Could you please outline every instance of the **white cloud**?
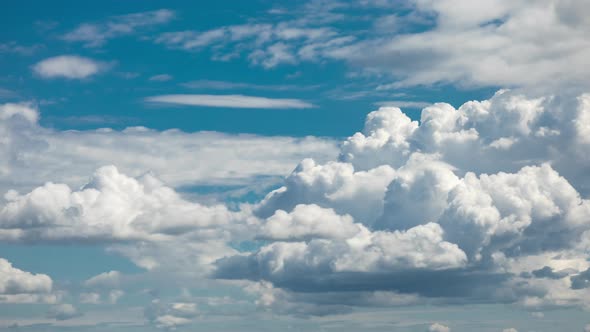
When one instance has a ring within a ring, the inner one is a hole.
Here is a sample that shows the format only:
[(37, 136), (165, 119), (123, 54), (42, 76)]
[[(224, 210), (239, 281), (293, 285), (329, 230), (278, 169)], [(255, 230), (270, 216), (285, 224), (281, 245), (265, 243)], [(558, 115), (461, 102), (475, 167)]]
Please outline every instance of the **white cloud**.
[(507, 328), (502, 330), (504, 331), (502, 332), (517, 332), (519, 331), (514, 328)]
[(6, 295), (30, 294), (45, 293), (50, 293), (52, 289), (52, 279), (48, 276), (44, 274), (33, 274), (29, 272), (23, 271), (12, 266), (12, 264), (5, 259), (0, 258), (0, 301)]
[[(119, 253), (151, 272), (168, 273), (198, 280), (215, 277), (258, 297), (259, 307), (296, 315), (346, 313), (356, 306), (390, 306), (411, 303), (517, 303), (537, 312), (556, 305), (590, 308), (589, 271), (590, 221), (588, 141), (584, 140), (588, 95), (527, 96), (517, 92), (501, 91), (488, 100), (469, 102), (458, 108), (440, 102), (423, 109), (420, 122), (412, 121), (397, 108), (387, 106), (369, 114), (363, 130), (344, 141), (338, 161), (304, 159), (277, 190), (272, 191), (260, 203), (229, 207), (220, 203), (193, 202), (150, 174), (133, 173), (143, 165), (156, 164), (150, 157), (136, 165), (119, 161), (127, 154), (135, 161), (145, 150), (147, 155), (166, 150), (163, 174), (176, 184), (200, 177), (178, 171), (177, 163), (192, 168), (215, 154), (207, 152), (198, 159), (174, 159), (197, 149), (188, 143), (199, 137), (176, 131), (161, 133), (139, 128), (118, 132), (110, 130), (64, 133), (38, 127), (37, 113), (25, 105), (4, 105), (0, 112), (1, 133), (9, 139), (0, 142), (3, 177), (25, 178), (23, 169), (35, 174), (39, 170), (15, 165), (60, 165), (61, 160), (86, 160), (61, 152), (40, 163), (31, 163), (47, 149), (102, 154), (119, 162), (133, 172), (111, 166), (99, 168), (87, 184), (48, 183), (22, 192), (8, 191), (0, 209), (0, 234), (5, 241), (104, 243), (110, 252)], [(192, 322), (200, 310), (183, 300), (184, 306), (157, 302), (145, 315), (153, 324), (171, 327)], [(315, 149), (302, 150), (300, 143), (268, 148), (266, 138), (246, 150), (252, 136), (240, 136), (240, 150), (266, 168), (289, 147), (301, 154), (287, 154), (296, 159)], [(101, 298), (115, 301), (121, 282), (107, 290), (87, 289), (101, 293)], [(219, 142), (209, 139), (203, 150), (215, 143), (236, 145), (222, 136)], [(89, 280), (111, 280), (116, 273), (110, 272)], [(177, 151), (158, 147), (161, 142), (169, 146), (188, 145)], [(265, 145), (269, 150), (259, 155), (251, 156)], [(222, 179), (233, 172), (225, 170), (218, 178)], [(116, 146), (102, 143), (107, 140), (116, 140)], [(216, 171), (224, 163), (211, 163)], [(59, 172), (46, 173), (58, 179)], [(435, 286), (443, 279), (445, 287)]]
[(450, 328), (446, 326), (439, 323), (433, 323), (428, 329), (429, 332), (450, 332), (451, 330)]
[(287, 109), (292, 108), (301, 109), (314, 107), (314, 105), (298, 99), (276, 99), (263, 97), (239, 95), (215, 95), (193, 94), (175, 94), (171, 95), (152, 96), (145, 99), (146, 102), (155, 103), (171, 104), (197, 106), (217, 107), (236, 108), (251, 108), (274, 109)]
[(103, 22), (95, 23), (84, 23), (80, 25), (75, 29), (62, 36), (62, 39), (71, 42), (82, 42), (87, 47), (98, 47), (103, 45), (110, 39), (133, 34), (142, 28), (148, 28), (152, 26), (164, 24), (172, 20), (176, 16), (173, 11), (165, 9), (152, 11), (116, 16), (112, 16)]
[(190, 187), (198, 185), (242, 186), (247, 185), (252, 187), (270, 185), (291, 171), (296, 163), (305, 157), (312, 156), (321, 161), (333, 159), (337, 153), (336, 144), (332, 140), (310, 137), (302, 138), (248, 135), (231, 135), (213, 132), (186, 133), (177, 130), (157, 131), (141, 127), (128, 128), (122, 131), (104, 129), (85, 131), (57, 131), (41, 127), (38, 123), (39, 112), (27, 104), (5, 104), (0, 106), (0, 192), (4, 193), (11, 189), (26, 192), (49, 181), (66, 184), (72, 188), (77, 188), (87, 183), (88, 175), (101, 166), (113, 164), (124, 173), (136, 177), (151, 171), (172, 187)]
[(36, 74), (43, 78), (56, 78), (79, 79), (87, 78), (104, 70), (108, 67), (105, 63), (99, 62), (88, 58), (72, 55), (64, 55), (44, 59), (33, 66), (33, 69)]
[(152, 76), (149, 79), (149, 81), (163, 82), (168, 81), (173, 79), (173, 76), (172, 76), (168, 74), (160, 74)]
[[(204, 31), (181, 31), (162, 34), (156, 39), (157, 43), (190, 51), (208, 50), (214, 60), (224, 61), (244, 55), (255, 65), (271, 68), (281, 65), (290, 65), (302, 62), (345, 61), (352, 71), (374, 76), (383, 82), (379, 87), (384, 90), (408, 86), (440, 84), (454, 84), (462, 87), (485, 86), (524, 87), (549, 91), (556, 87), (589, 87), (586, 59), (590, 57), (590, 42), (585, 38), (590, 28), (590, 22), (587, 18), (590, 8), (584, 0), (511, 1), (494, 0), (475, 7), (470, 0), (449, 1), (411, 0), (403, 4), (384, 1), (367, 1), (350, 3), (333, 2), (329, 5), (318, 5), (315, 1), (288, 11), (281, 22), (259, 20), (255, 23), (223, 26)], [(390, 14), (400, 6), (409, 11), (403, 15)], [(334, 21), (355, 22), (354, 28), (349, 24), (331, 25)]]

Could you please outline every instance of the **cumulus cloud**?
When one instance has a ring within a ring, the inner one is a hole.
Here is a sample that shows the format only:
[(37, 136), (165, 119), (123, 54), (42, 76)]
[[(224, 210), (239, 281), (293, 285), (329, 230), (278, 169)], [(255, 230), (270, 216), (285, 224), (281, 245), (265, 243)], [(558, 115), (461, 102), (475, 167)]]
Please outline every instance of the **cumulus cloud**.
[[(587, 96), (530, 98), (510, 91), (501, 91), (488, 101), (469, 102), (457, 109), (447, 104), (435, 104), (423, 109), (420, 123), (412, 121), (397, 108), (382, 108), (368, 115), (364, 131), (354, 135), (342, 143), (340, 161), (317, 165), (313, 160), (304, 160), (285, 181), (284, 186), (272, 192), (253, 209), (254, 214), (262, 219), (257, 235), (272, 242), (251, 253), (223, 258), (217, 262), (216, 277), (272, 283), (273, 287), (291, 292), (344, 291), (394, 291), (426, 301), (430, 298), (466, 301), (514, 301), (532, 307), (563, 305), (588, 306), (586, 282), (587, 258), (590, 212), (590, 203), (581, 192), (588, 193), (586, 179), (579, 170), (589, 164), (583, 159), (573, 168), (564, 163), (588, 145), (578, 138)], [(493, 146), (501, 137), (510, 137), (514, 143), (502, 149)], [(445, 290), (424, 286), (431, 281), (445, 279)]]
[(155, 103), (183, 105), (196, 106), (218, 107), (235, 108), (251, 108), (274, 109), (288, 109), (290, 108), (301, 109), (314, 107), (314, 105), (298, 99), (276, 99), (263, 97), (239, 95), (210, 95), (188, 94), (175, 94), (173, 95), (165, 95), (149, 97), (145, 99), (146, 102)]
[(108, 65), (105, 63), (88, 58), (74, 55), (62, 55), (44, 59), (33, 66), (33, 71), (42, 78), (48, 78), (46, 79), (56, 78), (79, 79), (87, 78), (107, 69)]
[[(110, 251), (120, 253), (148, 271), (176, 271), (199, 278), (207, 277), (242, 287), (244, 291), (257, 297), (257, 306), (281, 313), (300, 315), (346, 313), (356, 306), (390, 306), (412, 303), (517, 303), (537, 312), (547, 307), (570, 306), (590, 308), (588, 280), (590, 239), (589, 160), (584, 153), (589, 147), (584, 135), (588, 95), (539, 97), (503, 90), (488, 100), (468, 102), (458, 108), (439, 102), (423, 109), (420, 122), (411, 120), (397, 107), (384, 107), (368, 115), (363, 131), (344, 140), (336, 161), (303, 159), (279, 187), (255, 204), (244, 204), (231, 208), (224, 204), (191, 201), (152, 174), (130, 176), (113, 166), (101, 167), (83, 187), (48, 182), (25, 193), (8, 192), (0, 210), (0, 235), (4, 241), (106, 243)], [(22, 150), (12, 142), (42, 150), (56, 133), (27, 136), (27, 130), (37, 130), (35, 111), (21, 105), (8, 105), (0, 113), (12, 141), (1, 146), (5, 154), (22, 162)], [(157, 303), (146, 316), (156, 325), (169, 328), (193, 322), (195, 313), (183, 314), (185, 306)], [(117, 297), (98, 287), (120, 277), (116, 272), (108, 272), (87, 280), (88, 291), (105, 293), (100, 298)], [(121, 133), (109, 131), (107, 135), (141, 134), (143, 146), (153, 132), (137, 129)], [(4, 163), (4, 172), (12, 172), (12, 163)], [(108, 292), (119, 289), (113, 284)]]
[(35, 274), (13, 267), (11, 263), (5, 259), (0, 258), (0, 303), (47, 302), (55, 301), (55, 298), (51, 295), (53, 283), (52, 279), (48, 276), (44, 274)]

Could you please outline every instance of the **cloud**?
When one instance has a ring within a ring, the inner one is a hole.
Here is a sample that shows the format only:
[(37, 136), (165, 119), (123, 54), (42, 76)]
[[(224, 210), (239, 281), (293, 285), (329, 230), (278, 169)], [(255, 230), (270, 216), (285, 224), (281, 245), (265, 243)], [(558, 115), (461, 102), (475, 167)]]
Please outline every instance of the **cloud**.
[(71, 42), (82, 42), (87, 47), (99, 47), (103, 45), (110, 39), (116, 38), (137, 33), (139, 29), (146, 28), (167, 23), (175, 18), (175, 13), (167, 9), (161, 9), (152, 11), (116, 16), (112, 16), (103, 22), (93, 23), (84, 23), (80, 25), (75, 29), (62, 36), (63, 40)]
[(78, 311), (73, 305), (69, 304), (60, 304), (52, 307), (47, 313), (47, 318), (52, 318), (59, 321), (67, 320), (78, 317), (82, 316), (82, 313), (78, 312)]
[(0, 284), (0, 294), (7, 294), (32, 293), (47, 293), (51, 291), (52, 285), (52, 280), (47, 275), (41, 274), (36, 275), (13, 267), (11, 263), (4, 259), (0, 259), (0, 267), (2, 271), (2, 276)]
[(104, 63), (87, 58), (73, 55), (63, 55), (44, 59), (33, 66), (33, 71), (42, 78), (55, 78), (82, 79), (95, 75), (109, 67)]
[[(513, 303), (533, 312), (558, 307), (590, 308), (588, 280), (590, 239), (590, 184), (587, 177), (590, 161), (586, 156), (590, 144), (584, 137), (590, 96), (586, 94), (541, 96), (503, 89), (487, 100), (468, 102), (458, 108), (439, 102), (423, 108), (420, 121), (413, 121), (396, 107), (382, 107), (368, 114), (362, 131), (343, 140), (338, 157), (331, 148), (323, 161), (302, 158), (313, 149), (287, 139), (271, 148), (265, 145), (280, 138), (239, 137), (240, 150), (230, 150), (231, 161), (241, 151), (253, 161), (240, 163), (238, 171), (257, 160), (264, 161), (249, 176), (271, 167), (268, 160), (302, 160), (278, 187), (257, 203), (233, 205), (220, 202), (197, 202), (150, 173), (133, 173), (143, 165), (156, 164), (150, 156), (166, 150), (163, 175), (173, 183), (181, 185), (192, 179), (211, 178), (222, 168), (220, 179), (231, 173), (222, 162), (211, 162), (215, 154), (208, 151), (196, 159), (182, 159), (215, 144), (235, 146), (238, 141), (222, 136), (206, 136), (206, 145), (189, 145), (201, 137), (176, 131), (160, 133), (141, 128), (64, 133), (41, 128), (37, 123), (38, 113), (28, 105), (8, 104), (0, 108), (1, 132), (10, 139), (0, 141), (2, 172), (24, 180), (22, 165), (60, 165), (59, 160), (87, 160), (60, 152), (41, 163), (35, 162), (48, 145), (79, 154), (89, 150), (101, 160), (112, 158), (124, 166), (99, 167), (91, 179), (77, 184), (51, 182), (19, 192), (7, 191), (0, 207), (0, 234), (4, 242), (102, 244), (111, 252), (121, 254), (150, 273), (160, 273), (186, 280), (231, 285), (254, 300), (259, 308), (279, 313), (305, 316), (352, 312), (357, 307), (386, 307), (411, 304)], [(155, 301), (146, 314), (149, 321), (164, 328), (192, 323), (200, 311), (187, 299), (173, 303)], [(192, 170), (207, 159), (214, 170), (192, 175)], [(86, 288), (106, 299), (123, 284), (106, 290)], [(110, 272), (89, 280), (111, 280), (116, 273)], [(276, 158), (289, 149), (300, 152), (284, 159)], [(192, 169), (184, 174), (176, 162)], [(316, 149), (323, 140), (307, 142)], [(127, 154), (134, 162), (120, 162)], [(60, 172), (45, 173), (59, 179)], [(171, 146), (184, 146), (178, 150), (169, 150)], [(164, 141), (168, 150), (159, 146)]]
[(113, 164), (122, 172), (135, 177), (151, 171), (173, 188), (192, 188), (196, 186), (250, 186), (254, 189), (272, 184), (290, 172), (295, 164), (304, 157), (311, 156), (321, 161), (333, 159), (337, 153), (336, 143), (332, 140), (312, 137), (297, 138), (291, 137), (244, 135), (231, 135), (213, 132), (186, 133), (178, 130), (157, 131), (142, 127), (133, 127), (120, 131), (105, 129), (82, 131), (57, 131), (38, 125), (39, 111), (29, 104), (1, 104), (0, 112), (0, 192), (4, 193), (11, 189), (21, 192), (27, 192), (49, 181), (66, 184), (72, 188), (78, 188), (88, 182), (88, 175), (104, 165)]
[[(590, 43), (585, 37), (590, 27), (590, 21), (584, 18), (589, 9), (584, 0), (553, 0), (538, 2), (494, 0), (476, 8), (470, 0), (450, 1), (411, 0), (403, 4), (385, 1), (367, 1), (351, 3), (333, 2), (329, 5), (317, 5), (316, 0), (293, 8), (279, 16), (273, 15), (264, 20), (242, 24), (222, 26), (203, 31), (180, 31), (161, 34), (155, 41), (166, 46), (194, 52), (208, 52), (213, 60), (225, 61), (244, 56), (254, 65), (270, 68), (304, 62), (341, 61), (347, 64), (351, 72), (374, 77), (380, 82), (379, 89), (385, 90), (413, 86), (441, 84), (451, 84), (462, 87), (525, 87), (549, 92), (556, 87), (589, 87), (585, 59), (590, 58)], [(391, 14), (402, 6), (404, 14)], [(543, 26), (542, 33), (538, 32), (538, 23)], [(352, 21), (356, 24), (335, 24)]]
[(187, 94), (176, 94), (172, 95), (166, 95), (147, 97), (144, 101), (151, 103), (157, 103), (196, 106), (213, 107), (240, 108), (284, 109), (294, 108), (297, 109), (312, 108), (314, 105), (298, 99), (275, 99), (262, 97), (239, 95), (221, 95)]
[(164, 82), (172, 79), (174, 78), (170, 75), (168, 74), (158, 74), (160, 75), (155, 75), (150, 77), (149, 80), (150, 81)]
[(428, 329), (429, 332), (450, 332), (451, 330), (450, 328), (446, 326), (439, 323), (433, 323)]
[(519, 331), (514, 328), (507, 328), (502, 330), (504, 331), (502, 332), (517, 332)]
[(108, 271), (110, 272), (105, 272), (90, 278), (84, 282), (84, 286), (92, 288), (117, 288), (120, 284), (121, 274), (117, 271)]
[[(424, 109), (419, 123), (411, 120), (397, 108), (384, 107), (368, 115), (364, 130), (350, 137), (342, 144), (339, 161), (317, 164), (312, 160), (304, 160), (285, 181), (284, 185), (270, 193), (252, 210), (256, 216), (263, 219), (256, 234), (267, 241), (258, 250), (221, 259), (217, 263), (216, 277), (267, 282), (289, 294), (304, 292), (389, 291), (415, 296), (418, 301), (482, 301), (519, 302), (531, 308), (565, 305), (588, 307), (585, 272), (588, 268), (586, 249), (590, 246), (590, 201), (584, 198), (588, 192), (585, 177), (577, 169), (587, 169), (588, 160), (576, 156), (588, 146), (580, 137), (588, 96), (529, 98), (514, 92), (500, 91), (491, 100), (466, 103), (457, 109), (447, 104), (435, 104)], [(512, 144), (499, 150), (496, 143), (501, 137), (510, 137)], [(432, 280), (445, 280), (446, 289), (426, 287)], [(566, 166), (563, 162), (574, 158), (581, 161), (574, 167)], [(309, 296), (307, 305), (317, 306), (321, 300)], [(284, 296), (295, 300), (296, 295)]]
[(13, 267), (11, 263), (5, 259), (0, 258), (0, 303), (18, 303), (51, 302), (56, 299), (51, 295), (53, 283), (51, 278), (44, 274), (35, 274)]

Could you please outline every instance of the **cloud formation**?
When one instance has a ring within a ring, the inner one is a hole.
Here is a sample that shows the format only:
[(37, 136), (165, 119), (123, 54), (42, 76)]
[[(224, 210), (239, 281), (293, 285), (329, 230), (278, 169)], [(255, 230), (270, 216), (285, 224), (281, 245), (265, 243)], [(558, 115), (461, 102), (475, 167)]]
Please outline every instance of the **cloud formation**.
[[(590, 27), (590, 22), (586, 18), (590, 9), (584, 0), (550, 0), (537, 2), (494, 0), (476, 7), (470, 0), (448, 1), (412, 0), (406, 2), (384, 1), (340, 2), (336, 1), (313, 1), (266, 18), (242, 24), (224, 26), (202, 31), (182, 31), (163, 33), (155, 42), (193, 52), (208, 51), (214, 60), (225, 61), (244, 55), (253, 65), (269, 68), (306, 62), (342, 61), (348, 64), (351, 71), (380, 79), (379, 89), (384, 90), (413, 86), (451, 83), (460, 86), (525, 87), (547, 91), (559, 86), (588, 86), (586, 59), (590, 57), (590, 44), (585, 37)], [(540, 23), (542, 31), (537, 30)]]
[(133, 127), (120, 131), (105, 129), (82, 131), (57, 131), (39, 126), (39, 111), (30, 104), (1, 104), (0, 109), (0, 189), (2, 193), (12, 190), (26, 192), (49, 181), (66, 184), (72, 188), (78, 188), (88, 182), (88, 176), (101, 166), (113, 164), (124, 173), (136, 177), (151, 171), (173, 188), (190, 188), (201, 185), (216, 186), (251, 186), (252, 190), (274, 184), (281, 177), (289, 173), (294, 165), (303, 158), (310, 156), (322, 161), (334, 158), (337, 153), (336, 143), (332, 140), (312, 137), (297, 138), (291, 137), (269, 137), (253, 135), (231, 135), (213, 132), (188, 133), (176, 130), (158, 131), (142, 127)]
[(91, 23), (83, 23), (73, 30), (63, 35), (62, 39), (69, 42), (81, 42), (87, 47), (99, 47), (103, 45), (110, 39), (133, 34), (140, 29), (167, 23), (175, 17), (175, 13), (167, 9), (161, 9), (152, 11), (122, 15), (118, 16), (113, 16), (103, 22)]
[(53, 78), (82, 79), (95, 75), (109, 67), (104, 63), (93, 60), (89, 58), (72, 55), (62, 55), (44, 59), (33, 66), (33, 71), (42, 78), (50, 79)]
[(239, 95), (212, 95), (190, 94), (176, 94), (172, 95), (166, 95), (147, 97), (144, 101), (151, 103), (174, 104), (178, 105), (199, 106), (214, 107), (237, 108), (279, 109), (288, 109), (293, 108), (297, 109), (312, 108), (314, 105), (298, 99), (276, 99), (263, 97)]
[(44, 274), (35, 274), (13, 267), (11, 263), (5, 259), (0, 258), (0, 303), (24, 303), (47, 302), (54, 302), (56, 297), (52, 294), (53, 280), (48, 276)]
[[(100, 167), (83, 187), (49, 182), (25, 193), (7, 192), (0, 213), (0, 235), (4, 241), (38, 243), (101, 243), (148, 271), (174, 272), (201, 280), (208, 278), (234, 285), (256, 300), (257, 307), (283, 314), (320, 315), (348, 312), (358, 306), (378, 307), (422, 303), (516, 303), (535, 311), (558, 306), (590, 307), (588, 250), (590, 246), (590, 195), (587, 173), (590, 161), (585, 155), (590, 143), (585, 139), (589, 95), (528, 96), (516, 91), (501, 90), (488, 100), (468, 102), (458, 108), (442, 102), (423, 108), (420, 121), (412, 121), (397, 107), (382, 107), (367, 116), (364, 129), (343, 141), (337, 159), (320, 161), (304, 158), (282, 184), (259, 202), (231, 207), (225, 204), (194, 202), (151, 174), (129, 176), (115, 166)], [(43, 149), (55, 132), (41, 136), (27, 136), (26, 131), (36, 127), (38, 113), (22, 105), (4, 105), (0, 114), (12, 143), (3, 145), (5, 155), (23, 159), (14, 143)], [(192, 323), (196, 313), (184, 313), (191, 305), (156, 303), (147, 316), (152, 323), (165, 329)], [(87, 280), (85, 292), (84, 302), (95, 303), (121, 287), (119, 273), (110, 271)], [(127, 131), (143, 138), (142, 145), (155, 134), (147, 129)], [(93, 133), (99, 137), (124, 137), (123, 133), (110, 131)], [(12, 173), (11, 163), (2, 166)]]

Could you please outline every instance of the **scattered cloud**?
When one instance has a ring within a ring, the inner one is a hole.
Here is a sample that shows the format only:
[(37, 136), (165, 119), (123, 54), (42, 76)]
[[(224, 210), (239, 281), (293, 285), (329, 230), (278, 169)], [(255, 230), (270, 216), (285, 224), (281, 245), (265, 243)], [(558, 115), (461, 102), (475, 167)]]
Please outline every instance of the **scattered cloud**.
[(64, 55), (44, 59), (33, 66), (33, 72), (42, 78), (50, 79), (53, 78), (82, 79), (95, 75), (108, 68), (108, 64), (88, 58), (72, 55)]
[(21, 45), (15, 42), (9, 42), (7, 43), (0, 43), (0, 53), (13, 53), (28, 56), (33, 54), (44, 47), (43, 45), (39, 44), (28, 45), (28, 46)]
[(314, 107), (313, 104), (297, 99), (276, 99), (256, 96), (234, 95), (218, 95), (196, 94), (175, 94), (171, 95), (163, 95), (144, 98), (146, 102), (153, 103), (170, 104), (196, 106), (235, 108), (250, 108), (273, 109), (287, 109), (292, 108), (301, 109)]
[(103, 22), (91, 23), (83, 23), (73, 30), (63, 35), (62, 39), (69, 42), (81, 42), (87, 47), (99, 47), (103, 45), (110, 39), (120, 37), (137, 33), (139, 29), (146, 28), (167, 23), (175, 17), (175, 13), (167, 9), (162, 9), (158, 10), (117, 16), (113, 16)]

